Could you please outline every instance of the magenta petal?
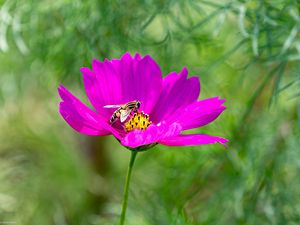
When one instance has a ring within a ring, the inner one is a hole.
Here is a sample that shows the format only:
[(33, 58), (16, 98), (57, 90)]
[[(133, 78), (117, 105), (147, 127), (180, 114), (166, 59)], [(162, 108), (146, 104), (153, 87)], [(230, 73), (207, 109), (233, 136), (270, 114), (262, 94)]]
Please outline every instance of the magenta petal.
[(94, 59), (92, 66), (93, 70), (86, 68), (81, 68), (81, 72), (83, 73), (84, 84), (88, 97), (93, 105), (101, 115), (105, 115), (107, 117), (113, 113), (113, 109), (104, 109), (103, 106), (108, 105), (123, 104), (135, 100), (139, 100), (142, 104), (140, 109), (146, 112), (150, 112), (157, 100), (160, 94), (162, 86), (162, 74), (160, 68), (150, 56), (146, 56), (143, 58), (137, 53), (133, 58), (129, 53), (125, 53), (120, 60), (116, 59), (110, 61), (105, 59), (104, 63)]
[(207, 135), (205, 134), (192, 134), (188, 135), (181, 135), (174, 137), (170, 137), (163, 140), (159, 141), (160, 144), (171, 146), (194, 146), (199, 145), (212, 144), (219, 143), (227, 147), (225, 143), (229, 142), (228, 141), (227, 139), (220, 137)]
[(81, 72), (83, 73), (83, 79), (87, 95), (90, 101), (95, 108), (100, 114), (105, 116), (108, 120), (114, 110), (107, 110), (103, 108), (104, 105), (115, 104), (122, 104), (124, 100), (122, 98), (122, 89), (119, 72), (115, 70), (118, 68), (118, 63), (112, 63), (106, 59), (103, 63), (97, 60), (93, 60), (92, 66), (93, 70), (88, 69), (90, 68), (81, 68)]
[(207, 124), (215, 120), (226, 108), (226, 107), (222, 105), (222, 104), (226, 101), (218, 98), (220, 97), (212, 97), (214, 98), (205, 99), (191, 104), (185, 108), (179, 110), (181, 111), (177, 113), (173, 113), (175, 114), (169, 118), (168, 122), (176, 122), (181, 124), (183, 130), (191, 129), (206, 125)]
[(65, 120), (72, 128), (81, 133), (89, 135), (107, 135), (112, 133), (119, 138), (119, 135), (112, 127), (105, 122), (101, 116), (97, 114), (86, 106), (77, 98), (68, 91), (64, 86), (60, 85), (58, 89), (59, 94), (63, 100), (60, 104), (59, 112)]
[(166, 123), (162, 123), (158, 125), (150, 125), (145, 131), (139, 130), (135, 130), (129, 133), (121, 140), (121, 144), (125, 146), (133, 148), (137, 148), (137, 147), (159, 142), (161, 140), (165, 139), (169, 137), (175, 136), (179, 134), (181, 130), (181, 126), (179, 124), (175, 123), (168, 125)]
[(153, 107), (155, 105), (161, 91), (162, 85), (162, 74), (160, 69), (157, 63), (148, 55), (143, 58), (137, 53), (133, 59), (128, 52), (120, 59), (119, 74), (120, 72), (122, 91), (123, 95), (124, 103), (135, 100), (139, 100), (141, 103), (141, 109), (147, 113), (149, 113)]
[(140, 109), (144, 111), (149, 114), (156, 103), (159, 96), (161, 92), (162, 86), (162, 74), (160, 68), (156, 62), (148, 55), (147, 55), (137, 64), (136, 73), (134, 77), (129, 81), (130, 85), (129, 89), (136, 89), (136, 97), (133, 99), (139, 100), (142, 104)]
[(196, 101), (199, 95), (200, 91), (200, 83), (198, 77), (192, 77), (187, 80), (188, 69), (184, 68), (178, 75), (176, 72), (172, 72), (163, 79), (163, 89), (160, 96), (158, 101), (155, 107), (155, 111), (151, 112), (151, 118), (154, 123), (158, 123), (159, 121), (168, 120), (169, 117), (173, 115), (175, 111), (182, 107), (185, 107), (191, 103)]

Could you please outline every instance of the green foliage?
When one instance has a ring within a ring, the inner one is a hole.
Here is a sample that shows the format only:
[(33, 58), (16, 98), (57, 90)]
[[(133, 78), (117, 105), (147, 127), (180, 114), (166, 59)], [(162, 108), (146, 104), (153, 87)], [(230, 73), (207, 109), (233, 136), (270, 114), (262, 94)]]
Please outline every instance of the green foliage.
[(14, 221), (18, 224), (83, 224), (116, 224), (119, 218), (124, 180), (130, 153), (111, 137), (88, 138), (71, 130), (60, 117), (57, 111), (59, 99), (56, 89), (62, 82), (86, 103), (79, 67), (90, 66), (91, 59), (118, 58), (126, 51), (152, 55), (160, 64), (164, 74), (187, 66), (191, 75), (198, 74), (201, 78), (201, 98), (219, 95), (227, 100), (227, 109), (215, 123), (194, 131), (224, 136), (230, 139), (228, 151), (217, 145), (209, 146), (172, 148), (159, 146), (144, 153), (139, 153), (133, 173), (127, 221), (129, 225), (144, 225), (253, 224), (281, 224), (296, 225), (300, 222), (299, 133), (300, 122), (299, 91), (300, 30), (299, 0), (251, 1), (154, 0), (146, 1), (103, 0), (75, 1), (0, 0), (0, 195), (0, 221)]

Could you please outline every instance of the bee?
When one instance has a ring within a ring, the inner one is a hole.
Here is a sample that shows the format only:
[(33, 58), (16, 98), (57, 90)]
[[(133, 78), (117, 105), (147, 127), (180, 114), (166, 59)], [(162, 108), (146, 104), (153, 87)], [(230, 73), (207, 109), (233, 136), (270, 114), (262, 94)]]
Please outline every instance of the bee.
[(120, 120), (120, 122), (124, 122), (133, 111), (137, 111), (137, 109), (139, 109), (141, 104), (139, 101), (135, 100), (122, 105), (105, 105), (104, 108), (117, 108), (119, 109), (115, 110), (110, 119), (110, 123), (112, 124), (118, 120), (119, 118)]

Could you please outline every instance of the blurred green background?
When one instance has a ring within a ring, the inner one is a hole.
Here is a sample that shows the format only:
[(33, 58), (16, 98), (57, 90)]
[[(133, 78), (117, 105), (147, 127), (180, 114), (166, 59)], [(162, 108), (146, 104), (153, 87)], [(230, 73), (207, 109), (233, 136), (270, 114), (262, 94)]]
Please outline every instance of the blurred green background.
[(79, 68), (85, 66), (90, 67), (92, 59), (118, 58), (125, 52), (149, 54), (160, 64), (164, 75), (172, 71), (180, 71), (183, 66), (187, 66), (191, 75), (199, 75), (201, 79), (201, 99), (218, 95), (226, 99), (227, 110), (212, 124), (195, 130), (195, 132), (223, 136), (230, 140), (228, 150), (219, 145), (191, 147), (171, 147), (159, 146), (138, 155), (133, 174), (127, 217), (127, 225), (181, 225), (276, 224), (293, 225), (300, 224), (300, 106), (299, 102), (300, 90), (300, 0), (231, 0), (207, 1), (143, 0), (139, 1), (121, 0), (107, 1), (51, 0), (0, 0), (0, 223), (11, 222), (22, 225), (109, 225), (118, 223), (121, 207), (123, 188), (130, 152), (124, 148), (112, 137), (88, 137), (74, 132), (63, 120), (58, 113), (59, 98), (57, 92), (58, 85), (62, 83), (88, 105)]

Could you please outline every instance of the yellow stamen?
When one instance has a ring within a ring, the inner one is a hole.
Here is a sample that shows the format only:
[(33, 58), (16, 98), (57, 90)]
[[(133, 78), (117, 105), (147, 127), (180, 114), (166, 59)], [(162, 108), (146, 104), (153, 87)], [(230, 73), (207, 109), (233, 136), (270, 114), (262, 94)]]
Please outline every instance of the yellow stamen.
[(149, 119), (149, 115), (148, 115), (143, 112), (136, 112), (125, 124), (124, 126), (126, 131), (128, 132), (133, 130), (136, 129), (142, 130), (146, 130), (151, 123), (152, 123)]

